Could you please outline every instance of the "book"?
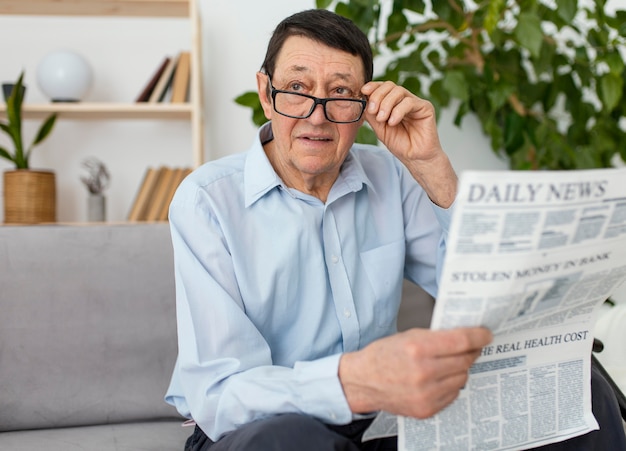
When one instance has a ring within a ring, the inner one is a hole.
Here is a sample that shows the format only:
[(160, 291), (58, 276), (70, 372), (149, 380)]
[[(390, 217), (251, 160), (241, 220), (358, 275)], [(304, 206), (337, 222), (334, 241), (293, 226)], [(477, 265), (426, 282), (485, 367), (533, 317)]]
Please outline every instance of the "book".
[(190, 64), (191, 55), (189, 51), (182, 51), (179, 56), (178, 62), (172, 83), (172, 88), (171, 103), (184, 103), (187, 101), (190, 78)]
[(128, 221), (140, 221), (145, 219), (145, 214), (148, 206), (155, 186), (158, 180), (159, 172), (157, 169), (152, 168), (148, 168), (145, 174), (128, 216)]
[(159, 173), (158, 181), (154, 189), (153, 194), (150, 199), (144, 219), (147, 221), (155, 221), (159, 220), (159, 216), (163, 205), (167, 200), (167, 196), (175, 173), (174, 169), (163, 166), (159, 169), (160, 175)]
[(166, 66), (149, 98), (149, 102), (154, 103), (163, 101), (169, 88), (170, 88), (172, 81), (174, 72), (178, 62), (178, 56), (180, 55), (176, 55), (172, 57)]
[(166, 221), (168, 220), (169, 206), (176, 191), (182, 180), (191, 172), (191, 168), (176, 168), (173, 175), (169, 185), (168, 189), (161, 205), (161, 208), (157, 218), (159, 220)]
[(158, 81), (170, 60), (170, 57), (166, 56), (163, 60), (159, 65), (148, 82), (144, 87), (139, 95), (136, 99), (136, 102), (148, 102), (149, 99)]

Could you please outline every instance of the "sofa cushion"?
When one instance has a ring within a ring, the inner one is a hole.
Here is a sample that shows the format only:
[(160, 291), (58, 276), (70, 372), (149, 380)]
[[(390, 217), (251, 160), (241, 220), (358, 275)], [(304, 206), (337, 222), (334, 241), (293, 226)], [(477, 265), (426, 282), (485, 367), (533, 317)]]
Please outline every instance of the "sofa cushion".
[(73, 426), (151, 420), (161, 418), (179, 418), (174, 409), (163, 401), (177, 352), (173, 263), (168, 223), (83, 226), (63, 225), (0, 227), (0, 382), (0, 431)]
[(68, 428), (58, 428), (41, 430), (8, 432), (0, 433), (0, 450), (31, 451), (37, 450), (54, 451), (182, 451), (187, 437), (192, 434), (193, 428), (183, 428), (178, 420), (165, 422), (136, 423)]

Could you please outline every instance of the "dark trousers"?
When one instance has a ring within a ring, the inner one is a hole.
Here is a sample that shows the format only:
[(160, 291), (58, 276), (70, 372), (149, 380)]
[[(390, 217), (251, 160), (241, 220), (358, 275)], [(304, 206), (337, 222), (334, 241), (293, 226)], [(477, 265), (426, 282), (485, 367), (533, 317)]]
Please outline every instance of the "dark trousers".
[[(397, 441), (395, 437), (361, 443), (361, 436), (372, 420), (360, 420), (344, 426), (328, 425), (309, 417), (296, 414), (285, 414), (253, 422), (227, 434), (214, 444), (198, 426), (186, 442), (185, 451), (362, 451), (397, 451)], [(613, 392), (606, 380), (593, 368), (592, 373), (592, 409), (601, 429), (565, 441), (541, 447), (535, 450), (550, 451), (626, 451), (626, 440), (622, 420), (617, 402)]]

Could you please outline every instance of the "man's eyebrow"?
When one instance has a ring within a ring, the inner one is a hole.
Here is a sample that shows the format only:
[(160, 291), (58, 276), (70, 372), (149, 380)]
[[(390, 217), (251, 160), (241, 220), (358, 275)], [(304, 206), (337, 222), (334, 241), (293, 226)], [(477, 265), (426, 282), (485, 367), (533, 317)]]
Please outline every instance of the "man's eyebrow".
[[(311, 69), (305, 66), (297, 65), (293, 65), (295, 66), (288, 67), (285, 72), (287, 74), (293, 74), (308, 73), (312, 72)], [(356, 81), (356, 77), (350, 73), (337, 72), (332, 75), (333, 79), (337, 79), (348, 82), (352, 82)]]

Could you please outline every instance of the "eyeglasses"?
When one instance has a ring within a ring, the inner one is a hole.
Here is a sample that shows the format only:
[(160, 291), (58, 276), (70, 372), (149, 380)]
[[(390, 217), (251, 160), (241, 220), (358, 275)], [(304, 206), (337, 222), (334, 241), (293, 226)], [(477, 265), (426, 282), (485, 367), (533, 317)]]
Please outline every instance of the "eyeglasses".
[(310, 117), (318, 104), (323, 106), (325, 116), (328, 121), (336, 123), (352, 123), (360, 120), (367, 104), (366, 100), (349, 98), (319, 98), (305, 94), (276, 89), (272, 84), (271, 79), (268, 74), (270, 84), (274, 110), (281, 115), (292, 118), (303, 119)]

